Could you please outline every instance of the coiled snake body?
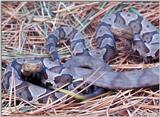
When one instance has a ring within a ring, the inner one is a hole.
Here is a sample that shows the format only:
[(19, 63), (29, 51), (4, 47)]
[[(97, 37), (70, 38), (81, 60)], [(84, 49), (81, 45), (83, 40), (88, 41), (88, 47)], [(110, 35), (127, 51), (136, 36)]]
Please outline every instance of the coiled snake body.
[[(121, 89), (136, 88), (157, 85), (159, 84), (158, 73), (159, 75), (159, 66), (152, 68), (148, 68), (141, 70), (137, 70), (122, 72), (117, 72), (113, 71), (111, 67), (105, 63), (105, 62), (114, 57), (116, 49), (115, 42), (115, 37), (123, 37), (132, 40), (133, 47), (134, 51), (137, 51), (146, 61), (148, 57), (152, 57), (154, 59), (158, 58), (159, 50), (159, 33), (157, 29), (148, 21), (144, 17), (136, 15), (137, 14), (126, 12), (117, 12), (117, 13), (106, 16), (102, 19), (96, 31), (95, 37), (97, 48), (93, 52), (88, 50), (85, 44), (85, 36), (73, 27), (66, 26), (62, 26), (58, 28), (49, 35), (46, 42), (46, 48), (50, 55), (51, 55), (51, 59), (47, 58), (34, 58), (16, 59), (7, 67), (5, 72), (3, 75), (2, 84), (3, 88), (8, 92), (12, 89), (16, 88), (16, 95), (26, 100), (34, 102), (34, 101), (45, 102), (49, 97), (54, 100), (64, 95), (58, 92), (52, 93), (46, 96), (46, 94), (52, 91), (50, 88), (46, 88), (47, 83), (52, 85), (52, 87), (60, 87), (67, 83), (69, 84), (63, 88), (70, 90), (74, 88), (77, 84), (72, 82), (73, 80), (78, 78), (83, 77), (86, 83), (92, 83), (93, 80), (96, 79), (93, 86), (87, 89), (90, 89), (86, 95), (86, 97), (91, 97), (100, 94), (105, 90), (103, 88), (117, 89)], [(71, 59), (70, 59), (63, 64), (61, 64), (56, 48), (58, 39), (66, 39), (70, 41), (72, 55)], [(98, 68), (100, 68), (98, 72), (93, 75), (89, 78)], [(32, 83), (27, 82), (32, 80)], [(97, 78), (100, 76), (101, 76), (98, 80)]]

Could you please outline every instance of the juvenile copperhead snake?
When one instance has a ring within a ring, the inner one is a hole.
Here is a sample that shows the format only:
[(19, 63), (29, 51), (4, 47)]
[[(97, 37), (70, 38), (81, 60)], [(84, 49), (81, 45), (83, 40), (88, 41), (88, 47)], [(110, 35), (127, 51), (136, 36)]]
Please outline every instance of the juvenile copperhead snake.
[[(56, 92), (47, 96), (43, 96), (52, 90), (42, 87), (45, 84), (49, 83), (53, 86), (60, 87), (66, 83), (70, 83), (64, 88), (70, 90), (74, 88), (74, 84), (71, 80), (83, 77), (85, 82), (90, 83), (99, 76), (102, 77), (95, 81), (92, 91), (89, 92), (93, 95), (85, 95), (89, 97), (97, 95), (105, 90), (102, 88), (116, 89), (120, 89), (137, 88), (149, 86), (158, 85), (159, 83), (159, 66), (152, 68), (148, 68), (141, 70), (137, 70), (122, 72), (117, 72), (113, 71), (111, 67), (105, 63), (105, 62), (114, 57), (114, 54), (116, 50), (115, 41), (115, 37), (123, 36), (124, 38), (132, 40), (133, 47), (134, 51), (137, 51), (146, 61), (148, 57), (152, 57), (153, 59), (157, 59), (159, 55), (159, 33), (155, 26), (154, 26), (148, 21), (144, 17), (136, 15), (137, 14), (126, 12), (118, 12), (104, 17), (101, 21), (96, 31), (95, 37), (97, 48), (92, 52), (88, 51), (85, 44), (85, 36), (73, 27), (67, 26), (62, 26), (53, 31), (48, 37), (46, 43), (46, 48), (51, 56), (51, 60), (48, 58), (34, 58), (16, 59), (8, 65), (4, 74), (3, 73), (2, 85), (4, 89), (8, 92), (15, 87), (17, 96), (29, 101), (33, 102), (37, 101), (41, 102), (45, 102), (49, 97), (54, 100), (62, 96), (63, 94)], [(72, 57), (67, 61), (63, 64), (61, 64), (57, 51), (56, 47), (59, 39), (66, 39), (70, 41), (70, 44), (72, 53)], [(95, 71), (100, 66), (100, 70), (89, 79), (88, 77)], [(30, 83), (24, 79), (31, 80), (36, 84)], [(13, 81), (15, 80), (15, 86), (13, 82)], [(40, 77), (40, 79), (36, 79)], [(103, 76), (100, 75), (103, 74)]]

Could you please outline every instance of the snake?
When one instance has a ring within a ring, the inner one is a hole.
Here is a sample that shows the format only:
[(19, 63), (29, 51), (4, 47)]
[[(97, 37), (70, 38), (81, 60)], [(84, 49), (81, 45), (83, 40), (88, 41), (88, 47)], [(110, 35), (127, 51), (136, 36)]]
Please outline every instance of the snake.
[[(49, 99), (56, 100), (65, 95), (59, 92), (53, 92), (52, 88), (57, 88), (61, 87), (66, 84), (68, 84), (62, 88), (69, 90), (73, 89), (82, 82), (86, 84), (94, 83), (81, 94), (85, 95), (87, 97), (92, 97), (100, 94), (106, 90), (104, 89), (121, 89), (138, 88), (152, 86), (159, 84), (159, 66), (151, 68), (146, 68), (139, 70), (126, 71), (122, 72), (117, 72), (112, 69), (110, 65), (106, 63), (110, 60), (115, 57), (116, 49), (116, 38), (122, 37), (132, 42), (131, 48), (136, 52), (146, 61), (150, 58), (154, 59), (158, 59), (159, 55), (159, 32), (157, 28), (153, 25), (147, 19), (142, 16), (129, 12), (120, 11), (115, 13), (105, 15), (101, 20), (96, 30), (95, 36), (96, 48), (89, 50), (85, 43), (86, 37), (79, 31), (75, 28), (71, 26), (60, 26), (48, 35), (45, 45), (47, 52), (50, 54), (51, 58), (18, 58), (12, 61), (7, 67), (3, 75), (2, 84), (2, 88), (8, 93), (16, 89), (16, 96), (28, 101), (33, 102), (40, 102), (44, 103)], [(70, 44), (71, 57), (64, 63), (62, 63), (57, 51), (57, 48), (59, 40), (62, 41), (69, 42)], [(83, 78), (83, 80), (79, 82), (72, 82), (79, 78)], [(85, 85), (80, 87), (80, 89), (84, 89)]]

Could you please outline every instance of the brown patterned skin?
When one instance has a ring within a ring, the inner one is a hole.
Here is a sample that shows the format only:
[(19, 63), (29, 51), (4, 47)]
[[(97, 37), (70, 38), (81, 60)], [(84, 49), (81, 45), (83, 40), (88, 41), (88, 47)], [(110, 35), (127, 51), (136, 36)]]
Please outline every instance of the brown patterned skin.
[(37, 60), (31, 61), (28, 60), (26, 61), (22, 64), (22, 67), (21, 72), (26, 76), (28, 76), (34, 73), (36, 73), (41, 71), (43, 66), (42, 65), (40, 61), (35, 61)]
[[(14, 60), (7, 68), (3, 76), (2, 85), (4, 89), (8, 92), (14, 87), (12, 83), (13, 79), (16, 81), (15, 86), (17, 90), (16, 95), (26, 100), (33, 102), (37, 101), (42, 102), (46, 102), (48, 97), (49, 96), (38, 99), (43, 95), (45, 95), (52, 90), (43, 87), (37, 86), (39, 82), (40, 84), (45, 84), (50, 83), (54, 89), (58, 83), (58, 88), (64, 84), (68, 83), (71, 85), (73, 85), (71, 81), (78, 78), (83, 77), (85, 82), (88, 84), (92, 83), (94, 80), (98, 78), (92, 85), (92, 90), (88, 89), (89, 94), (84, 95), (87, 97), (90, 97), (98, 95), (103, 92), (104, 92), (104, 88), (115, 89), (120, 89), (137, 88), (149, 86), (158, 85), (159, 83), (159, 66), (154, 68), (149, 68), (141, 70), (137, 70), (122, 72), (114, 72), (110, 66), (105, 63), (105, 62), (114, 57), (116, 49), (115, 42), (115, 37), (122, 37), (127, 39), (132, 40), (133, 45), (133, 49), (139, 53), (143, 58), (147, 60), (147, 57), (151, 57), (154, 59), (158, 57), (159, 46), (159, 42), (158, 31), (153, 25), (144, 18), (135, 14), (126, 12), (117, 12), (117, 13), (106, 16), (102, 19), (98, 27), (95, 35), (97, 46), (93, 53), (88, 51), (85, 44), (85, 37), (79, 31), (72, 27), (64, 26), (59, 27), (48, 36), (46, 43), (46, 48), (50, 55), (52, 60), (46, 59), (34, 58), (18, 59)], [(56, 47), (59, 39), (64, 39), (69, 41), (71, 45), (72, 57), (67, 62), (62, 65), (59, 58)], [(64, 95), (57, 92), (49, 95), (51, 99), (55, 100)], [(40, 81), (36, 84), (32, 84), (26, 81), (35, 79)], [(98, 68), (99, 70), (97, 73), (93, 74)], [(75, 83), (73, 88), (80, 83)], [(26, 79), (21, 79), (24, 75)], [(41, 79), (37, 79), (38, 76)], [(81, 88), (86, 85), (83, 85)], [(89, 77), (92, 75), (90, 79)], [(99, 78), (97, 77), (102, 76)]]
[[(17, 96), (29, 101), (33, 102), (35, 101), (39, 101), (38, 98), (42, 95), (47, 94), (45, 93), (50, 92), (52, 91), (48, 89), (52, 89), (60, 87), (68, 83), (70, 84), (72, 80), (68, 75), (61, 74), (61, 72), (63, 68), (62, 64), (60, 62), (56, 48), (58, 39), (61, 38), (68, 40), (70, 40), (71, 45), (71, 49), (73, 53), (73, 55), (79, 55), (83, 54), (85, 55), (89, 55), (89, 53), (85, 45), (85, 39), (83, 35), (75, 29), (76, 28), (63, 26), (58, 28), (54, 31), (48, 36), (46, 44), (46, 48), (50, 54), (52, 60), (45, 58), (33, 58), (15, 59), (7, 68), (4, 74), (3, 75), (2, 85), (4, 90), (5, 90), (9, 93), (12, 88), (13, 85), (11, 81), (12, 81), (12, 73), (15, 75), (14, 80), (18, 81), (15, 83), (16, 89), (23, 89), (19, 91), (23, 91), (22, 93), (18, 92), (15, 92)], [(63, 96), (64, 94), (58, 92), (54, 92), (51, 96), (55, 98), (52, 99), (54, 100)], [(35, 91), (39, 89), (42, 93)], [(45, 102), (42, 97), (41, 102)], [(11, 68), (12, 69), (16, 72), (12, 72)], [(66, 90), (69, 87), (65, 87)], [(44, 97), (44, 100), (46, 100), (46, 97)], [(34, 99), (37, 98), (37, 100)], [(24, 87), (26, 88), (21, 88)]]
[[(115, 36), (122, 37), (128, 39), (132, 39), (133, 47), (134, 51), (137, 51), (141, 57), (142, 56), (146, 61), (147, 59), (147, 57), (151, 57), (154, 59), (158, 58), (159, 57), (158, 53), (156, 56), (156, 52), (157, 54), (159, 50), (159, 34), (158, 29), (154, 26), (148, 21), (143, 17), (130, 12), (117, 12), (117, 13), (106, 15), (101, 21), (97, 29), (95, 37), (96, 38), (97, 46), (98, 49), (105, 49), (105, 53), (103, 54), (102, 55), (104, 60), (106, 60), (107, 61), (115, 55), (113, 55), (110, 54), (112, 50), (113, 52), (113, 54), (116, 50), (115, 41)], [(109, 54), (109, 58), (108, 56)]]

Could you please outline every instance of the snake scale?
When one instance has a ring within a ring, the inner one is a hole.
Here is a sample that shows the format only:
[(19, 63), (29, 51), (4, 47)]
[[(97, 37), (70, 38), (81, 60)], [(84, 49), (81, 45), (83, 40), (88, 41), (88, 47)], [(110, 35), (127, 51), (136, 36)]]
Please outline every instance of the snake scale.
[[(158, 59), (159, 55), (159, 34), (158, 29), (143, 17), (133, 13), (127, 12), (119, 12), (111, 14), (107, 15), (101, 20), (99, 25), (97, 28), (95, 36), (96, 44), (96, 49), (93, 51), (89, 51), (85, 44), (85, 40), (86, 38), (83, 34), (73, 27), (69, 26), (61, 26), (49, 34), (45, 46), (50, 55), (51, 55), (51, 59), (47, 58), (19, 58), (14, 60), (7, 66), (6, 70), (3, 75), (2, 84), (2, 88), (9, 93), (12, 89), (16, 88), (16, 95), (19, 97), (32, 102), (38, 101), (39, 102), (46, 102), (48, 98), (55, 100), (59, 98), (65, 94), (58, 92), (50, 93), (53, 91), (45, 86), (52, 85), (48, 87), (57, 88), (62, 86), (67, 83), (69, 84), (65, 86), (64, 85), (63, 89), (71, 90), (75, 88), (79, 83), (72, 80), (82, 77), (85, 82), (89, 84), (93, 82), (93, 80), (97, 79), (89, 88), (81, 93), (87, 97), (91, 97), (99, 94), (103, 92), (105, 88), (114, 89), (120, 89), (137, 88), (151, 86), (159, 84), (159, 66), (152, 68), (148, 68), (141, 70), (137, 70), (121, 72), (116, 72), (105, 62), (111, 59), (115, 56), (116, 48), (115, 42), (117, 37), (123, 37), (127, 39), (132, 40), (132, 49), (138, 52), (140, 56), (142, 56), (145, 61), (150, 57), (153, 59)], [(71, 47), (72, 57), (63, 64), (62, 64), (58, 55), (57, 48), (57, 44), (60, 39), (69, 41)], [(100, 70), (96, 73), (93, 73), (98, 69)], [(48, 95), (45, 94), (51, 93)], [(97, 77), (102, 76), (99, 78)]]

